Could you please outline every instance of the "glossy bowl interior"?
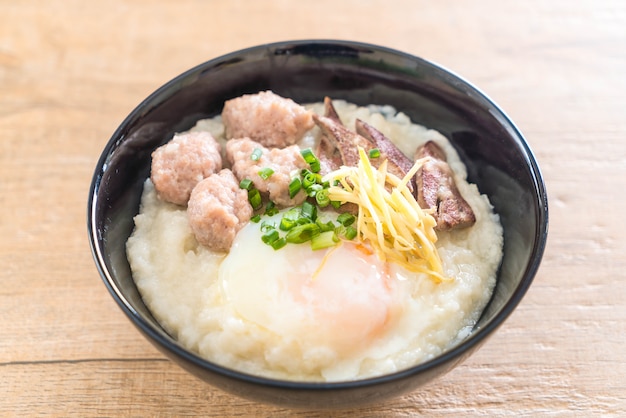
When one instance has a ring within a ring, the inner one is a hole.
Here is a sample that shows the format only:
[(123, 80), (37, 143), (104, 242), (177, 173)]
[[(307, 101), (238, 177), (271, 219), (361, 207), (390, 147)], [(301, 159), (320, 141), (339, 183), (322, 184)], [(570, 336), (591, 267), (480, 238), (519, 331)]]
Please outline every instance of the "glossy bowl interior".
[[(104, 149), (93, 176), (88, 205), (88, 229), (94, 259), (104, 282), (117, 303), (143, 335), (168, 357), (198, 377), (231, 393), (264, 402), (299, 407), (349, 407), (380, 401), (408, 392), (448, 371), (471, 354), (515, 309), (530, 285), (540, 264), (547, 238), (548, 212), (546, 191), (534, 156), (520, 133), (506, 115), (490, 100), (473, 86), (438, 66), (416, 57), (378, 46), (344, 41), (297, 41), (264, 45), (232, 53), (197, 66), (164, 85), (139, 105), (121, 124)], [(358, 104), (390, 104), (409, 115), (413, 121), (439, 131), (449, 138), (468, 167), (469, 179), (488, 195), (504, 226), (504, 254), (493, 296), (470, 338), (435, 359), (394, 374), (355, 382), (321, 383), (286, 382), (256, 377), (230, 370), (202, 359), (183, 348), (164, 331), (145, 306), (134, 284), (125, 251), (125, 243), (133, 228), (133, 217), (138, 211), (143, 182), (149, 176), (151, 152), (175, 133), (192, 127), (197, 120), (219, 114), (225, 100), (244, 94), (268, 89), (301, 103), (319, 101), (326, 95)]]

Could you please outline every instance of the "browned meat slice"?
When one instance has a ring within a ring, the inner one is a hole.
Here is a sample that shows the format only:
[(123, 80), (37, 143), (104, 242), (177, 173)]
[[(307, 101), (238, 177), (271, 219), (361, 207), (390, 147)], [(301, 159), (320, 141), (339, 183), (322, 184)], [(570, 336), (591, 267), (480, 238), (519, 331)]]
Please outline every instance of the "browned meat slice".
[(247, 191), (239, 188), (239, 182), (230, 170), (225, 169), (208, 177), (200, 182), (193, 190), (189, 200), (187, 212), (190, 226), (198, 242), (216, 251), (228, 251), (237, 233), (249, 220), (253, 212), (248, 200)]
[(446, 161), (445, 153), (435, 142), (430, 141), (416, 150), (416, 159), (431, 157), (418, 171), (415, 178), (417, 187), (417, 198), (419, 205), (423, 208), (435, 209), (433, 215), (437, 222), (436, 229), (444, 231), (459, 228), (469, 227), (475, 223), (475, 216), (471, 207), (461, 195), (456, 186), (451, 169)]
[(330, 97), (326, 96), (324, 99), (324, 108), (325, 112), (324, 116), (335, 121), (340, 124), (343, 125), (343, 124), (338, 113), (335, 108)]
[(315, 151), (315, 156), (319, 159), (320, 163), (320, 174), (323, 175), (327, 174), (341, 167), (342, 163), (341, 155), (331, 142), (322, 134), (319, 143)]
[[(387, 168), (389, 172), (401, 178), (405, 176), (412, 166), (411, 162), (406, 157), (401, 158), (402, 154), (389, 139), (369, 125), (361, 121), (361, 128), (366, 133), (367, 137), (362, 136), (356, 132), (350, 130), (331, 118), (314, 115), (314, 121), (320, 127), (322, 134), (328, 138), (335, 146), (339, 151), (344, 165), (351, 166), (356, 166), (359, 160), (358, 147), (362, 148), (367, 152), (377, 147), (380, 152), (380, 157), (371, 159), (372, 166), (379, 167), (382, 162), (387, 160)], [(368, 138), (375, 134), (375, 140)]]
[[(300, 204), (306, 199), (306, 195), (302, 190), (292, 199), (289, 195), (289, 185), (294, 175), (308, 166), (300, 153), (300, 149), (295, 145), (284, 148), (266, 148), (257, 142), (247, 138), (229, 140), (226, 144), (226, 155), (228, 160), (232, 165), (233, 172), (239, 180), (246, 178), (250, 179), (261, 193), (269, 193), (269, 199), (280, 206), (286, 207)], [(274, 171), (266, 180), (259, 175), (260, 171), (267, 168)], [(257, 148), (260, 154), (256, 160), (251, 157)]]
[(447, 161), (446, 155), (442, 148), (437, 145), (434, 141), (428, 141), (416, 150), (416, 159), (423, 158), (428, 156), (441, 161)]
[(333, 119), (323, 116), (314, 115), (313, 118), (315, 122), (320, 128), (323, 136), (327, 137), (339, 151), (344, 165), (351, 166), (356, 166), (359, 160), (358, 149), (358, 145), (368, 151), (375, 148), (371, 142), (354, 132), (345, 127)]
[(244, 95), (227, 101), (222, 112), (222, 117), (227, 138), (239, 138), (248, 137), (267, 147), (275, 147), (282, 148), (292, 145), (302, 138), (305, 133), (313, 127), (312, 113), (290, 99), (279, 96), (270, 91), (266, 91), (255, 94)]
[[(405, 155), (400, 151), (394, 143), (381, 132), (372, 126), (357, 118), (355, 122), (356, 132), (374, 144), (379, 150), (381, 160), (388, 159), (388, 171), (402, 179), (411, 169), (414, 163)], [(409, 182), (408, 187), (413, 191), (413, 182)]]
[(192, 190), (199, 182), (222, 168), (222, 161), (220, 152), (221, 147), (209, 132), (191, 132), (183, 134), (177, 134), (169, 142), (158, 148), (152, 153), (151, 178), (159, 197), (163, 200), (180, 205), (186, 205)]
[[(343, 163), (339, 150), (334, 146), (333, 142), (325, 134), (321, 135), (319, 143), (315, 153), (320, 161), (320, 173), (324, 175), (339, 168)], [(324, 104), (325, 111), (324, 116), (332, 120), (341, 125), (343, 125), (340, 118), (329, 97), (325, 97)]]

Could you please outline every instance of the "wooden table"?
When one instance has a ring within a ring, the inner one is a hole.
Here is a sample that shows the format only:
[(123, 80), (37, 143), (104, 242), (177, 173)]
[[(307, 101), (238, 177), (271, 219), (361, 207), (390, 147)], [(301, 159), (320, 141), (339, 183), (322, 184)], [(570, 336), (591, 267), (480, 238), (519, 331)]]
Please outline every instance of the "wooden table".
[(338, 411), (335, 416), (477, 415), (626, 416), (626, 211), (626, 1), (573, 0), (502, 2), (498, 0), (458, 1), (272, 1), (63, 1), (0, 0), (0, 416), (109, 416), (283, 416), (326, 416), (329, 412), (288, 410), (238, 399), (206, 385), (170, 362), (139, 335), (110, 297), (92, 261), (86, 234), (86, 204), (89, 184), (98, 156), (117, 125), (142, 99), (166, 81), (198, 63), (236, 49), (284, 39), (329, 38), (357, 40), (385, 45), (427, 58), (454, 70), (484, 90), (514, 119), (532, 146), (545, 176), (550, 199), (550, 236), (543, 264), (526, 298), (508, 321), (472, 358), (438, 381), (394, 401), (355, 411)]

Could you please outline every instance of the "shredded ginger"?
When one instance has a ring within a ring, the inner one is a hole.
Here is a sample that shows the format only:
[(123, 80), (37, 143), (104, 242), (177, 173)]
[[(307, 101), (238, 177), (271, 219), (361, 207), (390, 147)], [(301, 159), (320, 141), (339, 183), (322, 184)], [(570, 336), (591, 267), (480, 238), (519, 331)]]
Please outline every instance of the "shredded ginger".
[(357, 167), (342, 167), (326, 175), (323, 180), (332, 182), (338, 180), (340, 184), (328, 188), (330, 201), (350, 202), (358, 205), (357, 231), (359, 239), (370, 244), (373, 250), (382, 261), (389, 261), (397, 264), (412, 272), (426, 273), (436, 281), (448, 280), (443, 274), (442, 264), (435, 243), (438, 238), (434, 229), (436, 221), (430, 214), (419, 206), (407, 184), (428, 157), (418, 160), (407, 174), (401, 179), (387, 171), (387, 163), (386, 159), (377, 169), (372, 166), (364, 150), (359, 146), (359, 162)]

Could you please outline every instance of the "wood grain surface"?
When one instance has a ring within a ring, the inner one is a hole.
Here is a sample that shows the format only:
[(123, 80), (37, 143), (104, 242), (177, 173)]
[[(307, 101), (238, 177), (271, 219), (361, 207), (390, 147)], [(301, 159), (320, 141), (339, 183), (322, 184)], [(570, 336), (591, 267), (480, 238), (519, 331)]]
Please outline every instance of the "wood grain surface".
[[(0, 0), (0, 416), (399, 416), (626, 416), (626, 197), (626, 2), (620, 0), (438, 1), (209, 1), (63, 1)], [(90, 179), (101, 150), (119, 123), (140, 101), (165, 82), (194, 65), (227, 52), (265, 42), (308, 38), (337, 38), (376, 43), (415, 54), (444, 65), (474, 83), (504, 108), (524, 133), (544, 173), (550, 200), (550, 235), (544, 260), (530, 292), (504, 326), (471, 358), (437, 382), (388, 403), (351, 411), (294, 411), (242, 400), (208, 386), (172, 364), (143, 339), (115, 304), (98, 276), (89, 250), (86, 228), (86, 204)]]

